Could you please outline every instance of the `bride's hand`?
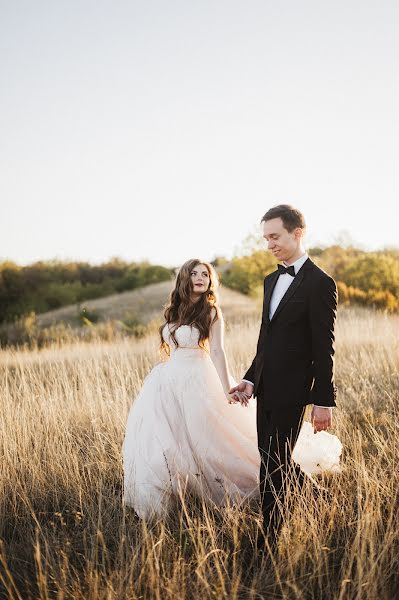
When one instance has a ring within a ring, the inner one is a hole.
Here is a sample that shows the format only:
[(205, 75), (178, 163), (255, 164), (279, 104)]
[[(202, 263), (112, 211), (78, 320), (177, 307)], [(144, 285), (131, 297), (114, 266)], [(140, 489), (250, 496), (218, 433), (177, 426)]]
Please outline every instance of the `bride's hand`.
[(248, 406), (250, 396), (248, 396), (245, 392), (235, 391), (234, 393), (229, 395), (229, 404), (240, 402), (242, 406)]

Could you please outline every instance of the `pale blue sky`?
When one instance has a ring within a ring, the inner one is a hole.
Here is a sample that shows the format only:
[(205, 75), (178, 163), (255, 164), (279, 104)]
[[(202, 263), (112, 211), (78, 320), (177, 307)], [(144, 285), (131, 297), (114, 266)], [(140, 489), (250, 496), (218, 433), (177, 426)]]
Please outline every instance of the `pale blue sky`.
[(347, 230), (358, 243), (369, 248), (398, 245), (399, 83), (399, 4), (395, 1), (341, 0), (333, 1), (172, 1), (0, 1), (0, 194), (2, 210), (0, 256), (22, 263), (51, 258), (101, 261), (116, 255), (129, 260), (147, 259), (174, 266), (195, 255), (210, 259), (217, 255), (230, 256), (270, 206), (288, 201), (303, 210), (307, 219), (309, 243), (331, 243), (342, 230)]

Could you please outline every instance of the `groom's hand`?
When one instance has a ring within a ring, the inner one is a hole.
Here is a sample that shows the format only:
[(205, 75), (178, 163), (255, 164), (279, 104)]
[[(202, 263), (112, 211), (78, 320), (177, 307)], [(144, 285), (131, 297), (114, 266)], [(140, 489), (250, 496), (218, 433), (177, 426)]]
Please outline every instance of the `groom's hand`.
[(314, 429), (314, 433), (330, 428), (332, 424), (332, 409), (329, 407), (325, 407), (313, 406), (311, 413), (311, 421), (313, 425)]

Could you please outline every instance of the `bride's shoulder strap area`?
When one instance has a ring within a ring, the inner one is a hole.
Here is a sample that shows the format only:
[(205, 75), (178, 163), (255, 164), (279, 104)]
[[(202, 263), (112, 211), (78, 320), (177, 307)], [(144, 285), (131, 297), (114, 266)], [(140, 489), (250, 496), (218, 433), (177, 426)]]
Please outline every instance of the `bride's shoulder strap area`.
[(223, 315), (221, 310), (220, 307), (216, 306), (213, 306), (211, 309), (211, 323), (218, 319), (223, 319)]
[[(224, 330), (225, 325), (223, 315), (219, 307), (212, 307), (212, 312), (211, 313), (212, 317), (211, 322), (209, 339), (211, 346), (223, 346)], [(217, 318), (213, 318), (216, 316), (217, 314)]]
[(167, 341), (170, 336), (170, 332), (169, 323), (167, 322), (163, 325), (162, 330), (162, 336), (166, 342)]

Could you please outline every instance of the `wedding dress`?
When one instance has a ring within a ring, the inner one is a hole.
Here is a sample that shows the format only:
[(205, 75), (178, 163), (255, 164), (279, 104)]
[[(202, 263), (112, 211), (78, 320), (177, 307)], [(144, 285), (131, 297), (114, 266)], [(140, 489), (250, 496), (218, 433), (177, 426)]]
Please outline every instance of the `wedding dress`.
[[(129, 412), (123, 444), (124, 482), (125, 503), (133, 507), (139, 517), (146, 518), (153, 514), (163, 516), (168, 514), (172, 497), (187, 488), (220, 506), (238, 503), (247, 498), (259, 498), (259, 477), (260, 459), (257, 442), (256, 415), (256, 399), (251, 399), (248, 406), (228, 403), (228, 387), (235, 384), (217, 353), (212, 357), (212, 343), (210, 352), (198, 346), (199, 330), (194, 326), (182, 325), (174, 332), (179, 345), (176, 349), (167, 323), (163, 330), (163, 337), (171, 349), (170, 359), (154, 367), (145, 379), (142, 387)], [(310, 423), (304, 422), (292, 457), (306, 473), (312, 473), (328, 468), (339, 469), (339, 458), (342, 446), (338, 438), (327, 432), (314, 433)], [(218, 319), (219, 327), (223, 327), (223, 319)]]

